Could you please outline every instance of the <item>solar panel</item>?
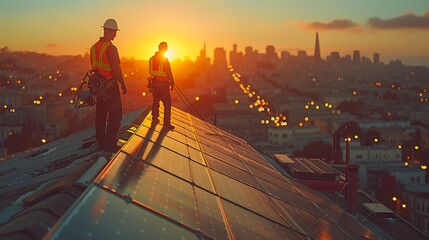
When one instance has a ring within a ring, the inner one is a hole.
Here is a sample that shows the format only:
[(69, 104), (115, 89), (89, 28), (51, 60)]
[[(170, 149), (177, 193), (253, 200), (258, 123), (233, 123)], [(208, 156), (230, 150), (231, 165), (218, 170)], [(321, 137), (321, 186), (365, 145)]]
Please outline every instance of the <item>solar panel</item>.
[(95, 185), (88, 188), (78, 203), (74, 208), (75, 212), (68, 215), (59, 222), (58, 230), (52, 232), (50, 239), (150, 239), (200, 239), (195, 233), (191, 231), (185, 226), (178, 224), (163, 216), (145, 208), (137, 204), (133, 204), (122, 197), (100, 188)]
[(192, 174), (193, 182), (198, 186), (204, 189), (213, 193), (215, 193), (211, 179), (207, 168), (199, 164), (195, 163), (191, 161), (190, 166)]
[(293, 228), (308, 235), (314, 239), (323, 239), (327, 236), (330, 236), (331, 239), (346, 239), (351, 238), (334, 223), (326, 219), (319, 216), (313, 214), (303, 209), (295, 207), (295, 206), (279, 200), (274, 199), (275, 202), (284, 208), (285, 212), (286, 212), (285, 217), (289, 217), (292, 221), (293, 225)]
[[(175, 131), (164, 131), (161, 124), (151, 128), (150, 116), (146, 118), (87, 190), (76, 205), (63, 218), (58, 226), (53, 232), (53, 236), (58, 239), (110, 238), (127, 239), (307, 239), (346, 239), (350, 237), (336, 220), (344, 216), (324, 198), (310, 189), (285, 177), (277, 171), (255, 150), (244, 141), (180, 110), (173, 109), (172, 124), (176, 126)], [(359, 234), (365, 231), (359, 229)]]
[(290, 240), (299, 239), (307, 239), (305, 236), (300, 234), (285, 226), (269, 220), (258, 215), (239, 206), (233, 204), (227, 201), (222, 201), (223, 204), (226, 210), (229, 221), (234, 237), (238, 239), (286, 239)]
[(308, 199), (301, 195), (294, 192), (287, 190), (291, 187), (283, 186), (278, 186), (270, 183), (264, 180), (261, 180), (263, 185), (267, 190), (273, 196), (283, 201), (287, 202), (296, 206), (297, 207), (308, 210), (309, 211), (322, 217), (326, 216), (323, 214), (319, 208), (317, 208), (315, 204)]
[(188, 226), (195, 228), (196, 220), (196, 213), (195, 198), (191, 184), (164, 171), (147, 164), (142, 160), (134, 158), (125, 154), (119, 154), (106, 173), (96, 180), (96, 182), (113, 191), (130, 198), (140, 203), (150, 207), (170, 217), (179, 222), (184, 223)]
[(238, 204), (248, 209), (251, 209), (257, 213), (275, 221), (285, 224), (280, 216), (270, 204), (268, 197), (262, 192), (256, 189), (217, 172), (211, 170), (210, 173), (213, 178), (215, 185), (219, 192), (220, 196), (230, 201)]
[(261, 189), (261, 186), (256, 182), (254, 177), (247, 172), (243, 170), (231, 165), (212, 157), (208, 157), (207, 159), (209, 167), (212, 169), (216, 170), (218, 172), (226, 175), (237, 180), (247, 184), (255, 188), (260, 189)]

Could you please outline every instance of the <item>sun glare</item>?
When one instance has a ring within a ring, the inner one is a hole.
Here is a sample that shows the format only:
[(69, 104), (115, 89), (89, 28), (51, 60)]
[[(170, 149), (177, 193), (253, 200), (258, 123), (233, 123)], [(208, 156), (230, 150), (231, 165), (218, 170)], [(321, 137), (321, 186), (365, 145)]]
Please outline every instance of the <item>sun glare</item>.
[(168, 51), (164, 53), (164, 55), (165, 57), (170, 58), (170, 52)]

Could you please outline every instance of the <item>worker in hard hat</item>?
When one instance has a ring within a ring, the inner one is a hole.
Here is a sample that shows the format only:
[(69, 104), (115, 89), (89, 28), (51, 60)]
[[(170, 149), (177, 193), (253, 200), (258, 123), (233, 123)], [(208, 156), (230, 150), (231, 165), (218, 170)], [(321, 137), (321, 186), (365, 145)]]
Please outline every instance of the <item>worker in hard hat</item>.
[(152, 113), (152, 124), (159, 124), (159, 102), (162, 101), (164, 108), (164, 129), (173, 130), (175, 127), (171, 125), (171, 108), (172, 104), (170, 90), (173, 90), (174, 86), (174, 80), (168, 58), (163, 55), (168, 51), (168, 46), (166, 42), (161, 42), (158, 47), (158, 52), (154, 53), (156, 54), (150, 58), (149, 63), (149, 73), (152, 79), (153, 94)]
[(117, 22), (113, 19), (107, 19), (102, 27), (104, 31), (103, 37), (102, 37), (91, 47), (90, 54), (91, 68), (98, 71), (101, 75), (105, 76), (106, 82), (112, 83), (110, 88), (106, 89), (109, 97), (101, 96), (97, 96), (96, 107), (95, 126), (97, 146), (97, 149), (111, 152), (115, 152), (118, 150), (117, 141), (117, 136), (122, 118), (122, 106), (120, 93), (118, 83), (119, 83), (123, 94), (127, 94), (127, 88), (123, 78), (120, 64), (120, 60), (117, 48), (112, 43), (118, 31), (119, 31)]

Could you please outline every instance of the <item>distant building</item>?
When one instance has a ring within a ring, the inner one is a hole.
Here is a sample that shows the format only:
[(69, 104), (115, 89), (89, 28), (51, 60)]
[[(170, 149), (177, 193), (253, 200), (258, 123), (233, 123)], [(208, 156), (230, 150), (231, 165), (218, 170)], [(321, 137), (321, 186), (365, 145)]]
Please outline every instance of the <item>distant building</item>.
[(287, 51), (281, 51), (281, 53), (280, 57), (281, 61), (288, 62), (289, 62), (291, 58), (291, 54)]
[(244, 57), (245, 61), (245, 64), (248, 69), (254, 69), (256, 66), (258, 59), (258, 54), (252, 49), (254, 48), (250, 46), (246, 46), (248, 47), (245, 47), (245, 53)]
[(272, 45), (268, 45), (266, 48), (266, 53), (265, 57), (266, 61), (273, 63), (274, 63), (278, 60), (278, 56), (275, 50), (275, 47)]
[(411, 167), (399, 166), (395, 167), (383, 166), (384, 167), (372, 168), (368, 168), (367, 183), (366, 192), (375, 197), (384, 204), (425, 233), (429, 233), (429, 186), (425, 182), (425, 173), (422, 169), (415, 167)]
[(237, 49), (237, 44), (233, 44), (233, 50), (229, 52), (230, 64), (231, 65), (235, 68), (240, 67), (244, 64), (244, 57), (242, 52), (238, 52)]
[(214, 58), (213, 65), (215, 68), (216, 69), (225, 69), (227, 66), (226, 51), (222, 48), (219, 47), (214, 49)]
[(284, 148), (291, 149), (294, 151), (299, 151), (303, 150), (306, 145), (312, 142), (323, 141), (321, 142), (331, 143), (331, 138), (329, 135), (322, 133), (318, 127), (293, 127), (291, 128), (270, 128), (268, 131), (268, 140), (272, 145), (283, 146)]
[(358, 50), (354, 50), (353, 53), (353, 60), (352, 58), (353, 64), (358, 65), (362, 64), (361, 63), (361, 58), (360, 51)]
[(2, 128), (0, 125), (0, 140), (4, 140), (15, 133), (19, 133), (22, 132), (22, 128), (21, 126), (7, 127), (3, 126)]
[(361, 60), (361, 64), (363, 65), (367, 65), (367, 66), (372, 64), (371, 59), (367, 57), (363, 56)]
[(407, 220), (411, 222), (415, 226), (425, 233), (429, 235), (429, 185), (424, 183), (416, 184), (401, 185), (401, 189), (400, 198), (402, 198), (406, 206), (408, 216), (409, 216)]
[(378, 53), (374, 53), (373, 56), (373, 63), (376, 64), (380, 64), (380, 54)]
[(332, 51), (328, 57), (328, 62), (331, 63), (339, 63), (341, 59), (340, 57), (340, 53), (338, 51), (334, 51), (333, 53)]
[[(403, 166), (402, 159), (402, 151), (396, 147), (390, 147), (382, 145), (368, 146), (361, 146), (359, 141), (353, 141), (352, 139), (351, 144), (349, 151), (349, 163), (355, 163), (360, 165), (359, 172), (359, 183), (362, 189), (366, 189), (367, 185), (367, 169), (377, 167), (389, 167), (387, 166), (399, 167)], [(347, 160), (346, 152), (347, 151), (345, 142), (341, 142), (341, 147), (342, 157), (344, 164)]]
[(321, 60), (320, 46), (318, 33), (316, 33), (315, 47), (314, 56), (314, 63), (317, 64), (315, 65), (320, 64)]
[(311, 58), (308, 56), (306, 51), (304, 50), (299, 50), (297, 53), (297, 58), (298, 62), (302, 64), (306, 64), (311, 63)]
[(204, 46), (203, 48), (200, 52), (200, 54), (198, 57), (197, 55), (196, 64), (199, 69), (204, 69), (210, 66), (210, 57), (209, 59), (206, 55), (206, 46), (204, 42)]

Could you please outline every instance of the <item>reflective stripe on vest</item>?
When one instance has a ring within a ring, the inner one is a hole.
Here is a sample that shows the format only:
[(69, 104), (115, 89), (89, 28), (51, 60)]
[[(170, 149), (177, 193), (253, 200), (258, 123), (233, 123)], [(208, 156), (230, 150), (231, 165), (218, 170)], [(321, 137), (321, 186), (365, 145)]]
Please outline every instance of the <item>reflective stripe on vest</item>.
[(107, 48), (112, 45), (112, 43), (107, 41), (99, 41), (91, 47), (91, 65), (92, 69), (96, 69), (104, 76), (108, 79), (112, 78), (113, 74), (110, 63), (107, 56)]
[(158, 80), (163, 80), (167, 81), (167, 74), (164, 70), (163, 72), (164, 65), (163, 67), (164, 62), (164, 58), (162, 57), (155, 56), (151, 58), (149, 62), (149, 73), (152, 77), (153, 76), (157, 77)]

